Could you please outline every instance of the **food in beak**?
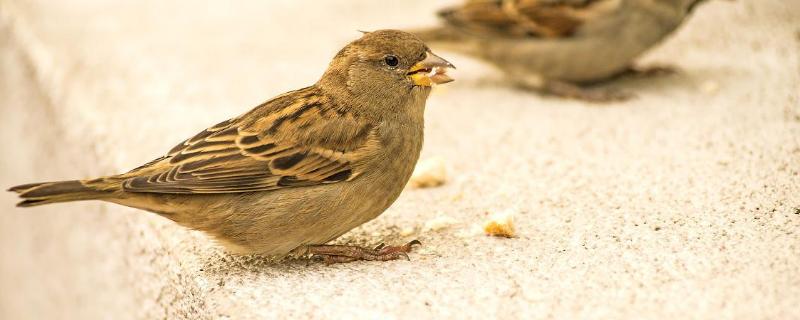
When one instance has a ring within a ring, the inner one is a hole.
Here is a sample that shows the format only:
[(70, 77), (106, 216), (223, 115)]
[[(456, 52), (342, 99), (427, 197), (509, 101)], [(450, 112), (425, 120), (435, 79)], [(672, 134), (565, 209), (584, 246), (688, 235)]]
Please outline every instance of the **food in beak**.
[(431, 86), (435, 84), (445, 84), (454, 80), (446, 74), (448, 68), (455, 68), (453, 65), (445, 60), (429, 51), (426, 55), (426, 58), (412, 66), (408, 74), (414, 84), (418, 86)]

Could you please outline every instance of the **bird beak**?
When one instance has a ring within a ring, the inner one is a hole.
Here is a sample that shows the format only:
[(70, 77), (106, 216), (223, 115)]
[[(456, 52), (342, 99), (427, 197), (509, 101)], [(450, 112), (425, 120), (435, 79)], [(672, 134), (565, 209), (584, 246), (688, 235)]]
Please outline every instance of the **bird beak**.
[(425, 58), (411, 67), (408, 74), (415, 86), (431, 86), (434, 84), (443, 84), (455, 80), (446, 74), (447, 69), (450, 68), (455, 69), (455, 67), (449, 62), (429, 51), (428, 51)]

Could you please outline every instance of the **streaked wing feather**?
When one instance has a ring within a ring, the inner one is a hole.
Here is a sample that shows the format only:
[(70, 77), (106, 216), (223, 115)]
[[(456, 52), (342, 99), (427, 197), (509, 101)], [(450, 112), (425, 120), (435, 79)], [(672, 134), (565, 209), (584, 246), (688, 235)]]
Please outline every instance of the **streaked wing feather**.
[(123, 185), (125, 191), (136, 192), (187, 194), (233, 193), (272, 190), (288, 187), (309, 186), (351, 180), (359, 174), (353, 164), (375, 151), (378, 143), (373, 127), (357, 120), (353, 115), (339, 112), (332, 118), (323, 116), (334, 115), (335, 108), (322, 96), (308, 88), (275, 98), (241, 117), (220, 123), (188, 139), (171, 150), (166, 158), (160, 158), (121, 177), (125, 178)]
[(572, 36), (585, 21), (598, 15), (605, 14), (619, 7), (620, 0), (472, 0), (458, 7), (450, 8), (440, 11), (440, 15), (448, 24), (468, 32), (485, 36), (490, 36), (518, 38), (531, 37), (554, 38)]

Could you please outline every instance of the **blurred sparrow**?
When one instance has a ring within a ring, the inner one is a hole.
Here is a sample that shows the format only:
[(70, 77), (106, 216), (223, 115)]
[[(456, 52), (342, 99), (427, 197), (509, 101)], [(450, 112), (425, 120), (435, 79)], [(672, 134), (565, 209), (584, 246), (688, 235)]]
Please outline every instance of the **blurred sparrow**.
[(460, 6), (439, 11), (439, 15), (444, 21), (444, 26), (413, 31), (428, 44), (481, 58), (499, 67), (519, 86), (561, 96), (596, 101), (627, 99), (629, 94), (583, 87), (626, 74), (655, 74), (671, 72), (669, 68), (655, 68), (639, 70), (632, 67), (633, 60), (658, 43), (681, 25), (685, 18), (702, 0), (471, 0)]
[(372, 248), (325, 244), (346, 232), (378, 216), (396, 200), (412, 173), (423, 142), (423, 116), (426, 100), (433, 85), (452, 81), (445, 71), (453, 65), (435, 55), (417, 36), (400, 31), (382, 30), (368, 33), (344, 47), (334, 58), (327, 70), (316, 84), (275, 97), (241, 116), (220, 123), (179, 144), (163, 156), (126, 173), (93, 179), (28, 184), (10, 188), (25, 200), (17, 205), (23, 207), (78, 200), (102, 200), (154, 212), (187, 227), (208, 233), (233, 252), (283, 256), (289, 254), (318, 257), (329, 263), (359, 260), (393, 260), (407, 255), (415, 241), (405, 245)]

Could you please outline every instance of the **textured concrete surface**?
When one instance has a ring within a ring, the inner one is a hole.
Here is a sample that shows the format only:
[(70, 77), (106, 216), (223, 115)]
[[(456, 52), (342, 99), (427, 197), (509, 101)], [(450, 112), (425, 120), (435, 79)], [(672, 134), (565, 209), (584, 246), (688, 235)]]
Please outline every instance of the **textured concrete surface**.
[[(451, 182), (436, 189), (409, 190), (382, 216), (345, 236), (341, 241), (370, 244), (419, 238), (426, 245), (408, 261), (335, 265), (273, 264), (259, 258), (228, 256), (201, 235), (144, 212), (103, 203), (64, 204), (25, 210), (13, 208), (14, 196), (0, 193), (0, 319), (186, 318), (689, 318), (800, 319), (800, 85), (800, 2), (743, 0), (704, 5), (673, 38), (651, 52), (643, 63), (673, 64), (683, 71), (675, 76), (622, 81), (614, 85), (639, 93), (637, 100), (601, 107), (516, 91), (505, 86), (496, 71), (473, 60), (440, 51), (458, 66), (457, 82), (439, 89), (428, 102), (425, 157), (441, 156), (449, 160)], [(271, 96), (314, 82), (337, 50), (361, 30), (429, 24), (441, 2), (307, 1), (213, 1), (205, 7), (189, 1), (0, 1), (0, 124), (5, 150), (0, 157), (0, 187), (26, 182), (96, 176), (126, 170), (165, 152), (171, 145), (219, 120), (239, 114)], [(471, 232), (491, 211), (517, 210), (518, 239), (488, 238)], [(456, 222), (447, 229), (423, 231), (424, 223), (445, 216)]]

